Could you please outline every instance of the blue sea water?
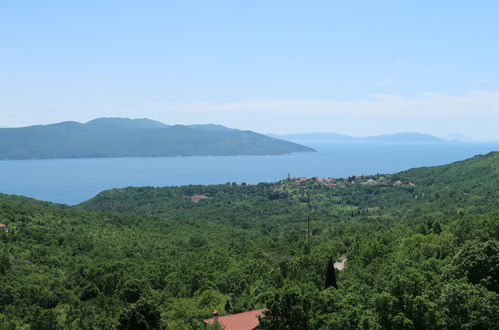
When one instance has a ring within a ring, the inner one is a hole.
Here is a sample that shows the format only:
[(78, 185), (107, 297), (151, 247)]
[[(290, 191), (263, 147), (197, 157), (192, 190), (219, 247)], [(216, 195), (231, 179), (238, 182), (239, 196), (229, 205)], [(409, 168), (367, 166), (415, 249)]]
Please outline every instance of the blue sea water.
[(86, 200), (106, 189), (133, 186), (165, 186), (195, 184), (217, 184), (229, 182), (240, 182), (252, 183), (276, 181), (287, 177), (288, 173), (293, 176), (322, 177), (343, 177), (359, 174), (391, 173), (415, 167), (439, 165), (465, 159), (477, 155), (499, 150), (499, 143), (447, 143), (369, 143), (319, 144), (309, 145), (316, 149), (318, 153), (300, 153), (278, 156), (252, 156), (133, 158), (62, 159), (44, 160), (18, 160), (0, 161), (0, 193), (22, 195), (42, 200), (68, 204), (76, 204)]

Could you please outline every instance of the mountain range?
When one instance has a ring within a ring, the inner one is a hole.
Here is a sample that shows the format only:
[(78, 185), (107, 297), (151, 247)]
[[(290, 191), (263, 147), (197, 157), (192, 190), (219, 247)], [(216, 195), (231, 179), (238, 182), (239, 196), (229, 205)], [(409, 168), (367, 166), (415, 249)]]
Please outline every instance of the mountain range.
[(445, 142), (446, 140), (437, 137), (429, 134), (410, 132), (406, 132), (374, 136), (360, 137), (356, 137), (333, 133), (319, 132), (315, 133), (290, 134), (282, 135), (274, 135), (270, 134), (269, 136), (280, 139), (291, 141), (298, 143), (332, 143), (363, 142), (399, 142), (403, 143), (418, 142)]
[(445, 140), (454, 141), (466, 142), (473, 141), (473, 139), (469, 137), (459, 133), (453, 133), (444, 137)]
[(200, 125), (169, 125), (148, 119), (108, 118), (98, 118), (85, 123), (70, 121), (47, 125), (39, 125), (17, 128), (0, 128), (0, 159), (28, 159), (126, 157), (202, 156), (213, 155), (270, 155), (285, 154), (295, 152), (312, 152), (316, 150), (292, 142), (284, 141), (250, 131), (237, 130), (214, 124)]

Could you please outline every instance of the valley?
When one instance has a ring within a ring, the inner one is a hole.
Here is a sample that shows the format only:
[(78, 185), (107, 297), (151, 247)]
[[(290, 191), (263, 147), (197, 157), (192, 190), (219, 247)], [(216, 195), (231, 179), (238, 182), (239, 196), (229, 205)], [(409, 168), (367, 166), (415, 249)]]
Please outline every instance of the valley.
[[(153, 327), (172, 329), (195, 329), (204, 327), (203, 321), (216, 309), (223, 315), (265, 308), (270, 309), (262, 323), (271, 330), (295, 327), (315, 329), (348, 328), (434, 328), (453, 329), (465, 326), (479, 328), (494, 328), (498, 301), (499, 213), (499, 153), (495, 152), (447, 165), (413, 169), (388, 176), (384, 185), (367, 185), (354, 179), (346, 186), (331, 186), (310, 179), (298, 185), (293, 179), (257, 184), (190, 185), (175, 187), (134, 187), (104, 191), (93, 198), (73, 207), (9, 195), (0, 195), (0, 222), (6, 225), (8, 232), (0, 233), (1, 251), (0, 323), (9, 328), (28, 326), (46, 329), (73, 328), (119, 328), (144, 317)], [(346, 257), (343, 270), (336, 270), (337, 288), (324, 288), (326, 265), (329, 257), (335, 260)], [(415, 185), (396, 185), (397, 181), (410, 182)]]

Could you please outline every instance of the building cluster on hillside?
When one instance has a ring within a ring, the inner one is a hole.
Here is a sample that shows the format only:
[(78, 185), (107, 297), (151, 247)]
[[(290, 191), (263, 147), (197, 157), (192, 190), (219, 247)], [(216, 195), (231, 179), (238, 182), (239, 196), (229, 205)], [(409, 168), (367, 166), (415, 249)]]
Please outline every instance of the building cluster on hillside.
[(210, 196), (206, 194), (195, 194), (193, 195), (185, 196), (183, 197), (191, 199), (192, 202), (196, 203), (203, 199), (210, 198)]
[(335, 178), (322, 178), (316, 177), (312, 178), (304, 177), (289, 177), (289, 180), (296, 184), (300, 184), (308, 182), (316, 182), (331, 186), (336, 186), (338, 183)]
[(353, 184), (358, 183), (362, 185), (381, 185), (388, 186), (386, 185), (401, 186), (415, 186), (415, 184), (411, 182), (404, 182), (400, 180), (397, 180), (393, 182), (392, 175), (378, 176), (374, 176), (357, 175), (349, 177), (341, 178), (336, 178), (330, 177), (326, 178), (312, 177), (313, 178), (305, 177), (297, 177), (289, 176), (288, 180), (292, 181), (294, 184), (298, 185), (309, 182), (314, 183), (314, 182), (330, 186), (336, 186), (343, 187), (349, 184)]

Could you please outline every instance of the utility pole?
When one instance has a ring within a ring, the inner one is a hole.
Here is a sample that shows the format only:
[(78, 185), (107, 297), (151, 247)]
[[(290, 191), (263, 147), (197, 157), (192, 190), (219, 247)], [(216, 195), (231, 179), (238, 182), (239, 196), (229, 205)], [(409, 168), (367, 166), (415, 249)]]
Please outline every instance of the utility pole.
[(308, 207), (307, 224), (307, 250), (309, 254), (310, 252), (310, 217), (311, 211), (310, 198), (310, 194), (311, 193), (307, 192), (307, 203)]

